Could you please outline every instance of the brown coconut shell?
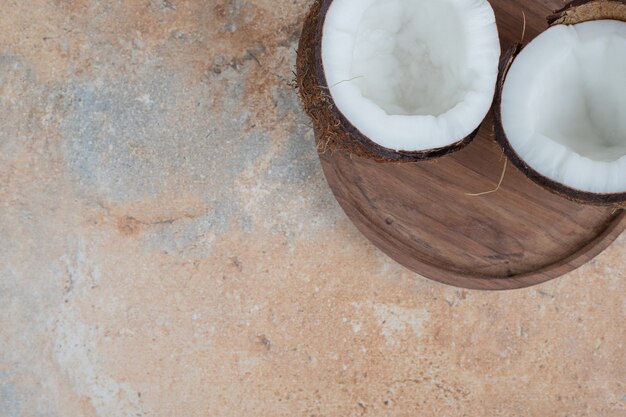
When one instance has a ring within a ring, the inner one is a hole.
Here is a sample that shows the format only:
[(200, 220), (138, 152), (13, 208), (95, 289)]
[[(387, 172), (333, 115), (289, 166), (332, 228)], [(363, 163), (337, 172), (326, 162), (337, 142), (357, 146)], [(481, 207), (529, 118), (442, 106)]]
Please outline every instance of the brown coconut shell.
[(561, 24), (571, 25), (588, 21), (605, 19), (625, 21), (626, 13), (624, 6), (626, 5), (626, 0), (574, 0), (569, 3), (563, 8), (550, 15), (547, 19), (550, 26)]
[[(556, 194), (580, 203), (604, 206), (626, 207), (626, 193), (594, 193), (572, 188), (546, 177), (528, 165), (517, 153), (511, 145), (504, 130), (501, 113), (502, 95), (508, 72), (515, 59), (524, 47), (520, 44), (514, 44), (503, 57), (501, 62), (494, 103), (494, 119), (496, 139), (512, 163), (533, 181)], [(588, 21), (608, 19), (626, 21), (626, 0), (575, 0), (568, 4), (562, 9), (555, 12), (547, 18), (550, 27), (563, 24), (570, 25), (581, 23)]]
[(441, 148), (414, 152), (410, 151), (396, 151), (377, 144), (354, 127), (336, 106), (330, 93), (323, 65), (321, 51), (323, 31), (323, 27), (328, 10), (333, 0), (315, 0), (305, 20), (299, 44), (296, 68), (296, 76), (297, 86), (306, 112), (312, 120), (319, 153), (344, 151), (349, 154), (371, 159), (380, 162), (413, 162), (443, 156), (459, 150), (469, 144), (478, 132), (478, 127), (473, 133), (451, 145)]

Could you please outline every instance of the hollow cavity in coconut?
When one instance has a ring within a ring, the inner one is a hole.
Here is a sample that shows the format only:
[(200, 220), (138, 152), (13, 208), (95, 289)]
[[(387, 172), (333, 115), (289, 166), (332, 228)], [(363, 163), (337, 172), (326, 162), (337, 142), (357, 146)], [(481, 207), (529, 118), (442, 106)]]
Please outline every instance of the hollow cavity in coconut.
[(622, 204), (626, 202), (626, 23), (615, 19), (620, 16), (626, 17), (626, 4), (621, 1), (600, 0), (600, 1), (577, 2), (551, 17), (556, 24), (537, 37), (517, 54), (512, 54), (499, 82), (496, 113), (496, 126), (498, 139), (513, 162), (532, 179), (557, 193), (576, 201), (599, 204)]
[(314, 121), (320, 148), (339, 149), (383, 161), (411, 161), (445, 154), (458, 149), (470, 142), (491, 106), (497, 78), (500, 48), (494, 13), (487, 0), (321, 0), (315, 3), (307, 20), (300, 43), (298, 62), (298, 82), (306, 109)]

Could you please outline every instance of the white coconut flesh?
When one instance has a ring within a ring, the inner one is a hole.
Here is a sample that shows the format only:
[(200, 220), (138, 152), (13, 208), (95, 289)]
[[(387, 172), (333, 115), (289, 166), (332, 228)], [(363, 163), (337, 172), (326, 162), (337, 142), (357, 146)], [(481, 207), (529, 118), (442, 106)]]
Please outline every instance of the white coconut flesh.
[(503, 128), (513, 149), (529, 166), (544, 176), (571, 188), (594, 193), (617, 193), (626, 191), (626, 22), (600, 19), (571, 26), (561, 25), (550, 28), (526, 46), (514, 61), (508, 73), (503, 90), (501, 108)]
[(481, 123), (491, 106), (497, 77), (500, 47), (493, 9), (486, 0), (334, 0), (329, 9), (323, 26), (322, 59), (327, 82), (336, 107), (360, 132), (379, 145), (393, 150), (420, 151), (448, 146), (469, 136)]

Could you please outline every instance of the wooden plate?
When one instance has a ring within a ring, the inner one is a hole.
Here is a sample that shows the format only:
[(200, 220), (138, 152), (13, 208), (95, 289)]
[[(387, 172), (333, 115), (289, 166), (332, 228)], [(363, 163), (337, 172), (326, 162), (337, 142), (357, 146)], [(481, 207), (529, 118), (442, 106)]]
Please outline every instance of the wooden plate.
[[(558, 277), (579, 267), (603, 251), (626, 227), (626, 213), (622, 210), (581, 205), (549, 193), (529, 180), (505, 159), (495, 140), (490, 116), (484, 123), (475, 141), (460, 152), (432, 161), (409, 164), (380, 164), (339, 152), (320, 155), (327, 180), (341, 206), (362, 233), (383, 251), (398, 262), (421, 275), (444, 283), (467, 288), (500, 290), (527, 287)], [(521, 40), (525, 17), (526, 21), (525, 42), (530, 40), (547, 28), (545, 17), (565, 4), (561, 1), (520, 1), (492, 0), (504, 49)], [(480, 196), (470, 195), (495, 189), (504, 171), (506, 176), (497, 192)]]

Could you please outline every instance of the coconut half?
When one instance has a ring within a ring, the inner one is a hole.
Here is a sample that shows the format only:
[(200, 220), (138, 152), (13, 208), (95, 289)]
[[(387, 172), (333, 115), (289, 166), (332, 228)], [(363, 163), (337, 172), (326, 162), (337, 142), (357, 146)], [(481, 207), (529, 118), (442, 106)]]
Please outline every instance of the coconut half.
[(304, 27), (298, 55), (298, 81), (305, 108), (314, 121), (319, 143), (325, 148), (346, 150), (352, 153), (384, 161), (412, 161), (445, 154), (459, 149), (471, 141), (492, 104), (497, 79), (500, 47), (494, 12), (487, 0), (320, 0), (315, 3)]
[(513, 162), (532, 179), (552, 191), (576, 201), (606, 205), (626, 203), (626, 22), (614, 19), (621, 14), (626, 19), (626, 4), (621, 1), (601, 0), (575, 3), (550, 18), (555, 24), (523, 48), (512, 53), (500, 79), (496, 101), (496, 127), (498, 139)]

